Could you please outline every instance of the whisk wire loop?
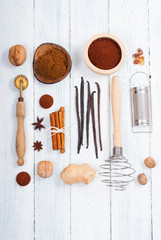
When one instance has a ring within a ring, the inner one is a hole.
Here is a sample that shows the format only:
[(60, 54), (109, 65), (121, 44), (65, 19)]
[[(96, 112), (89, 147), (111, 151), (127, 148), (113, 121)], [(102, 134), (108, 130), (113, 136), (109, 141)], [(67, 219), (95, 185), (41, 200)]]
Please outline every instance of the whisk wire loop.
[(125, 157), (122, 156), (122, 148), (117, 148), (117, 150), (116, 147), (113, 150), (113, 156), (104, 161), (106, 162), (100, 166), (104, 171), (100, 172), (100, 175), (106, 179), (102, 179), (101, 181), (107, 185), (105, 186), (113, 187), (115, 190), (120, 191), (124, 191), (130, 182), (132, 182), (134, 178), (133, 177), (133, 173), (134, 175), (135, 171), (132, 167), (132, 166)]

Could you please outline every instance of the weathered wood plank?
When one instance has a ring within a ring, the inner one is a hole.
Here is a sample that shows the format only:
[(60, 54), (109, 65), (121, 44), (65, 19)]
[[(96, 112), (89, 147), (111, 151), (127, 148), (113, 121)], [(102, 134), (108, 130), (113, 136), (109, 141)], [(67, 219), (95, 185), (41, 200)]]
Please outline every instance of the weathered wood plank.
[[(1, 132), (0, 137), (1, 145), (0, 158), (1, 160), (0, 175), (0, 239), (5, 240), (9, 240), (34, 239), (34, 217), (33, 194), (33, 154), (31, 144), (33, 136), (33, 132), (30, 129), (30, 122), (33, 116), (33, 95), (32, 86), (33, 78), (31, 61), (32, 63), (33, 39), (33, 1), (19, 1), (15, 0), (14, 2), (10, 1), (1, 1), (0, 16), (0, 31), (1, 35), (0, 56), (0, 63), (1, 67), (0, 70), (1, 80), (0, 97), (1, 101), (0, 110), (1, 119), (0, 117)], [(19, 92), (14, 86), (14, 78), (20, 74), (26, 75), (29, 81), (29, 87), (24, 92), (24, 97), (26, 104), (26, 117), (25, 121), (26, 137), (26, 147), (25, 164), (21, 167), (17, 166), (17, 159), (15, 145), (17, 123), (16, 114), (16, 104)], [(10, 47), (15, 44), (21, 44), (25, 46), (27, 53), (27, 57), (26, 61), (22, 66), (18, 67), (11, 65), (8, 59), (8, 52)], [(28, 171), (32, 178), (30, 185), (23, 188), (16, 184), (16, 175), (21, 171)]]
[[(40, 240), (49, 239), (47, 240), (58, 239), (66, 240), (70, 239), (70, 187), (64, 184), (60, 179), (60, 174), (64, 167), (69, 164), (70, 158), (70, 78), (69, 75), (66, 79), (56, 84), (50, 85), (45, 85), (39, 82), (35, 78), (35, 120), (37, 116), (44, 117), (44, 123), (47, 130), (50, 126), (49, 113), (58, 110), (61, 106), (65, 106), (65, 125), (67, 130), (66, 135), (66, 152), (62, 154), (52, 150), (51, 141), (50, 135), (50, 131), (44, 130), (40, 132), (35, 132), (35, 140), (41, 140), (43, 144), (43, 151), (39, 152), (35, 152), (35, 238)], [(69, 2), (65, 0), (61, 1), (55, 0), (50, 0), (46, 1), (40, 0), (42, 1), (36, 1), (35, 8), (35, 50), (41, 43), (50, 42), (62, 45), (64, 47), (69, 51), (70, 50), (69, 39)], [(54, 173), (52, 177), (48, 179), (43, 179), (38, 176), (36, 172), (37, 165), (40, 160), (47, 160), (52, 162), (54, 167)], [(47, 110), (43, 109), (39, 106), (39, 99), (44, 93), (52, 95), (54, 99), (54, 106)]]
[(152, 180), (152, 186), (151, 184), (152, 192), (152, 219), (151, 223), (153, 228), (152, 237), (155, 240), (160, 239), (161, 233), (160, 225), (161, 219), (161, 205), (160, 201), (161, 197), (161, 190), (160, 185), (161, 179), (161, 175), (160, 152), (160, 144), (161, 122), (161, 113), (160, 109), (161, 103), (160, 93), (161, 89), (160, 72), (161, 72), (160, 63), (160, 56), (161, 52), (160, 45), (161, 37), (160, 20), (161, 2), (157, 0), (157, 4), (152, 1), (148, 1), (150, 2), (149, 14), (150, 28), (150, 71), (152, 78), (151, 82), (152, 84), (152, 102), (153, 124), (153, 131), (151, 139), (151, 156), (155, 159), (156, 163), (156, 167), (151, 170)]
[[(108, 31), (108, 2), (103, 0), (99, 1), (73, 0), (71, 2), (71, 45), (73, 65), (71, 87), (71, 109), (72, 113), (71, 122), (71, 162), (81, 164), (86, 162), (94, 168), (98, 175), (99, 170), (99, 166), (103, 160), (107, 158), (108, 154), (108, 136), (109, 132), (108, 129), (108, 103), (107, 105), (108, 97), (107, 93), (108, 91), (107, 85), (108, 85), (107, 77), (98, 75), (94, 73), (87, 67), (83, 57), (83, 50), (87, 40), (96, 34)], [(83, 240), (92, 239), (109, 239), (110, 235), (110, 191), (100, 182), (100, 178), (97, 175), (91, 184), (87, 186), (82, 184), (76, 184), (71, 186), (71, 219), (72, 239), (85, 239)], [(101, 95), (101, 117), (103, 137), (103, 151), (99, 153), (99, 158), (96, 161), (93, 140), (92, 126), (90, 122), (90, 144), (89, 149), (86, 149), (86, 137), (84, 132), (84, 141), (79, 156), (77, 153), (77, 126), (76, 121), (75, 98), (75, 91), (74, 87), (76, 84), (80, 90), (80, 86), (81, 76), (83, 76), (85, 81), (85, 108), (86, 110), (87, 92), (87, 80), (90, 82), (92, 91), (96, 89), (95, 81), (98, 81), (101, 87), (102, 94)]]
[[(143, 162), (145, 157), (150, 153), (149, 143), (150, 139), (148, 134), (131, 134), (130, 117), (129, 86), (129, 79), (132, 74), (137, 71), (142, 71), (149, 72), (149, 41), (148, 18), (148, 1), (136, 1), (133, 3), (130, 1), (122, 2), (114, 0), (110, 1), (110, 2), (110, 31), (119, 37), (123, 42), (125, 44), (127, 55), (125, 63), (123, 67), (118, 74), (120, 79), (122, 98), (122, 107), (121, 122), (122, 136), (124, 152), (124, 156), (126, 156), (133, 165), (136, 171), (136, 178), (139, 173), (144, 172), (146, 173), (146, 169)], [(128, 189), (123, 193), (113, 192), (112, 199), (112, 240), (123, 239), (151, 239), (151, 193), (150, 178), (146, 186), (142, 186), (138, 184), (135, 177), (135, 181), (129, 185)], [(145, 66), (139, 66), (133, 65), (132, 55), (139, 46), (143, 49), (145, 58)]]

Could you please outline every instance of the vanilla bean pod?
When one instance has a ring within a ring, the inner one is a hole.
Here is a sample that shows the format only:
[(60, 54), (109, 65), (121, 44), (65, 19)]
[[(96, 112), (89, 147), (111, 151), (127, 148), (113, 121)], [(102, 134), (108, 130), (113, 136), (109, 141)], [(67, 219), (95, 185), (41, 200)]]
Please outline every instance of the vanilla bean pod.
[(94, 102), (94, 93), (96, 93), (94, 90), (91, 95), (91, 108), (92, 122), (93, 134), (94, 142), (95, 150), (96, 158), (98, 158), (98, 150), (97, 145), (96, 132), (95, 121), (95, 117)]
[(87, 82), (88, 86), (88, 94), (87, 105), (86, 120), (86, 138), (87, 144), (86, 148), (90, 147), (89, 146), (89, 126), (90, 116), (91, 102), (90, 88), (90, 84), (88, 80)]
[(83, 144), (83, 139), (84, 125), (84, 81), (82, 76), (81, 78), (81, 82), (80, 97), (80, 105), (81, 119), (81, 123), (80, 138), (80, 145)]
[(100, 150), (102, 151), (102, 143), (101, 132), (101, 128), (100, 113), (100, 99), (101, 91), (100, 86), (96, 81), (95, 83), (97, 86), (97, 97), (98, 111), (98, 123), (99, 137)]
[(77, 153), (79, 153), (81, 145), (80, 142), (80, 123), (79, 108), (79, 103), (78, 94), (79, 96), (78, 92), (78, 88), (79, 87), (75, 86), (76, 90), (75, 102), (76, 110), (77, 117), (78, 131), (78, 142), (77, 149)]

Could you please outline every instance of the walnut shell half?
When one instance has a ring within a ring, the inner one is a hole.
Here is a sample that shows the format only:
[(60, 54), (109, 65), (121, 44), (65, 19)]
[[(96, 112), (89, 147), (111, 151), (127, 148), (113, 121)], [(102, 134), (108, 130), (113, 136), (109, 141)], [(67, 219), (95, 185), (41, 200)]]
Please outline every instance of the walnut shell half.
[(38, 164), (37, 169), (37, 173), (40, 177), (45, 178), (50, 178), (48, 177), (52, 176), (53, 172), (53, 164), (49, 161), (40, 161)]
[(25, 62), (26, 58), (26, 49), (21, 45), (16, 45), (12, 46), (9, 50), (9, 59), (12, 64), (16, 66), (20, 66), (21, 65)]

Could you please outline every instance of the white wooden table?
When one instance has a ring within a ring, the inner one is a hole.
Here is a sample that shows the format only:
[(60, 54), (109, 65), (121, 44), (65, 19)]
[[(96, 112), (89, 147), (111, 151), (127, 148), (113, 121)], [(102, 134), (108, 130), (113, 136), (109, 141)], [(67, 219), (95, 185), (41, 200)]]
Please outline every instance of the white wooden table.
[[(0, 182), (0, 240), (99, 240), (161, 240), (161, 166), (160, 162), (161, 106), (160, 92), (161, 88), (161, 50), (160, 46), (161, 40), (161, 4), (159, 0), (154, 1), (144, 0), (87, 0), (13, 0), (0, 0), (0, 103)], [(109, 32), (118, 36), (125, 44), (127, 55), (125, 63), (118, 74), (120, 79), (122, 99), (122, 109), (121, 122), (124, 152), (138, 173), (145, 172), (149, 178), (146, 186), (141, 186), (137, 183), (136, 176), (134, 181), (124, 193), (112, 191), (103, 185), (97, 175), (90, 185), (77, 184), (70, 186), (64, 184), (60, 179), (60, 172), (71, 162), (80, 164), (86, 162), (99, 172), (99, 164), (110, 155), (109, 140), (109, 128), (112, 134), (112, 125), (108, 121), (108, 93), (107, 77), (97, 75), (88, 69), (83, 58), (83, 49), (87, 40), (94, 35), (103, 32)], [(101, 107), (101, 116), (103, 132), (103, 152), (99, 153), (99, 160), (95, 159), (92, 130), (90, 125), (90, 147), (88, 151), (83, 147), (79, 156), (76, 152), (77, 144), (77, 131), (74, 99), (75, 95), (74, 86), (79, 85), (81, 76), (90, 81), (92, 90), (96, 88), (95, 81), (99, 82), (102, 90)], [(140, 70), (152, 74), (153, 126), (153, 131), (152, 135), (144, 134), (132, 134), (130, 123), (129, 80), (131, 74)], [(52, 42), (62, 45), (70, 52), (73, 64), (71, 73), (65, 80), (53, 85), (43, 85), (34, 78), (32, 64), (34, 51), (43, 42)], [(18, 91), (14, 86), (14, 77), (22, 73), (29, 78), (29, 87), (24, 92), (27, 115), (25, 121), (27, 148), (24, 166), (18, 167), (16, 163), (15, 140), (17, 123), (15, 114)], [(50, 132), (42, 130), (41, 132), (34, 131), (31, 123), (35, 121), (37, 116), (44, 117), (45, 127), (49, 128), (49, 112), (58, 110), (60, 106), (65, 106), (66, 114), (66, 151), (65, 155), (52, 151), (51, 145)], [(13, 67), (8, 60), (8, 49), (15, 44), (23, 44), (27, 51), (27, 60), (21, 67)], [(48, 179), (42, 179), (36, 174), (37, 165), (40, 160), (47, 160), (52, 161), (54, 168), (54, 175)], [(30, 184), (23, 188), (17, 185), (15, 180), (17, 173), (24, 170), (30, 173), (32, 179)], [(55, 101), (52, 109), (44, 110), (39, 106), (39, 97), (45, 93), (51, 94)], [(133, 65), (131, 56), (139, 46), (144, 50), (145, 62), (144, 66)], [(151, 154), (157, 164), (155, 169), (151, 171), (144, 166), (143, 159)], [(40, 152), (34, 152), (32, 146), (34, 140), (42, 140), (44, 150)]]

